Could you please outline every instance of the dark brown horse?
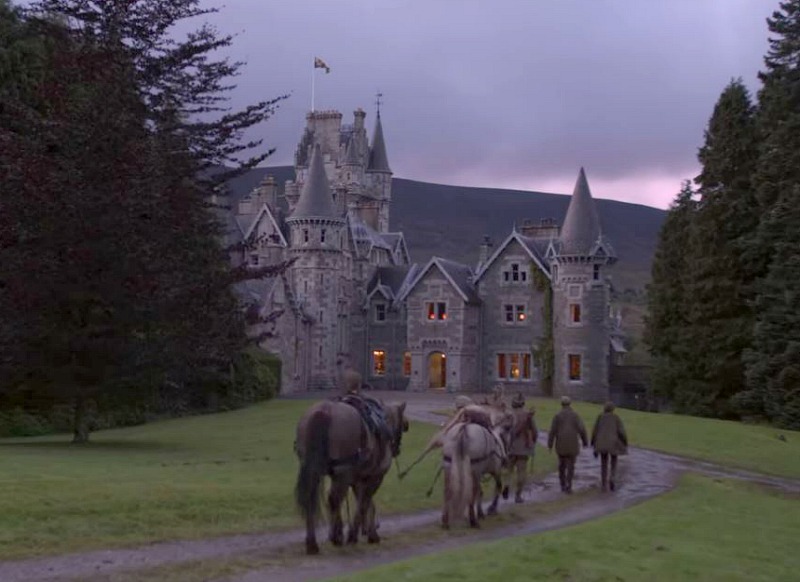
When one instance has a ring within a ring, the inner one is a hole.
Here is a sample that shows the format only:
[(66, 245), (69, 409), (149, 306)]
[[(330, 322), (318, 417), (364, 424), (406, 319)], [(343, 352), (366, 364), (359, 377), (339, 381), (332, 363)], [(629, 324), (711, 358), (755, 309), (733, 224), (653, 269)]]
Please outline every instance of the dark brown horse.
[(300, 462), (296, 488), (296, 500), (306, 522), (306, 549), (308, 554), (316, 554), (320, 551), (316, 539), (316, 525), (320, 510), (321, 484), (326, 475), (331, 481), (327, 502), (330, 516), (329, 539), (335, 545), (342, 545), (344, 541), (341, 505), (352, 487), (358, 505), (348, 529), (347, 542), (356, 544), (360, 530), (365, 532), (369, 543), (376, 543), (380, 541), (377, 531), (373, 498), (393, 460), (400, 452), (402, 433), (408, 430), (408, 423), (404, 416), (405, 404), (391, 404), (375, 403), (385, 417), (387, 430), (383, 432), (371, 429), (354, 406), (340, 401), (330, 400), (314, 404), (298, 422), (295, 446)]

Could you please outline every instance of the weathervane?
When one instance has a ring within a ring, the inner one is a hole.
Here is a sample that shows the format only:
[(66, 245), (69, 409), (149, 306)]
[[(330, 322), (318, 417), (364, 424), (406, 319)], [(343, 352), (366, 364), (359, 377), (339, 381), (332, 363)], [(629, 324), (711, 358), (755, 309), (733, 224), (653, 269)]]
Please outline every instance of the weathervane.
[(379, 89), (376, 94), (376, 98), (377, 116), (381, 115), (380, 114), (380, 107), (382, 103), (383, 92), (382, 94)]

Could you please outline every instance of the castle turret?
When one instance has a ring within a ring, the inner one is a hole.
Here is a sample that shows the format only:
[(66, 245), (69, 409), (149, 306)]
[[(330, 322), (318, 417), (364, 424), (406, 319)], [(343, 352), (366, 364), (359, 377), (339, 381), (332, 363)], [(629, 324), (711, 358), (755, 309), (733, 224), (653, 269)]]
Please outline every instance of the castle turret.
[(294, 210), (286, 221), (290, 231), (290, 255), (296, 259), (291, 271), (293, 287), (303, 310), (310, 318), (312, 322), (303, 360), (307, 363), (305, 384), (308, 389), (333, 389), (336, 383), (335, 375), (336, 343), (330, 339), (339, 337), (339, 321), (337, 317), (337, 304), (339, 277), (343, 262), (342, 240), (345, 222), (335, 205), (326, 173), (320, 145), (314, 144), (307, 175)]
[(391, 200), (391, 186), (392, 172), (389, 165), (383, 133), (380, 112), (378, 112), (366, 171), (368, 180), (372, 190), (378, 202), (378, 217), (377, 224), (373, 226), (380, 232), (389, 232), (389, 207)]
[(609, 399), (610, 329), (608, 318), (610, 300), (610, 286), (603, 274), (604, 267), (616, 261), (616, 255), (607, 240), (603, 237), (597, 212), (583, 168), (581, 168), (558, 240), (556, 254), (550, 261), (553, 284), (554, 396), (568, 395), (580, 399), (600, 402)]

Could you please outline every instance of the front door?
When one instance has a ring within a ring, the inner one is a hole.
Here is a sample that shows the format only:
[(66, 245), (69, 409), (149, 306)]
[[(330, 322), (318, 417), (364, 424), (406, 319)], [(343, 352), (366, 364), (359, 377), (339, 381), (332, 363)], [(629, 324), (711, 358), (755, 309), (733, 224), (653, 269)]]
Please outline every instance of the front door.
[(429, 357), (428, 368), (429, 388), (436, 389), (444, 389), (446, 386), (447, 375), (446, 366), (446, 355), (441, 352), (432, 352)]

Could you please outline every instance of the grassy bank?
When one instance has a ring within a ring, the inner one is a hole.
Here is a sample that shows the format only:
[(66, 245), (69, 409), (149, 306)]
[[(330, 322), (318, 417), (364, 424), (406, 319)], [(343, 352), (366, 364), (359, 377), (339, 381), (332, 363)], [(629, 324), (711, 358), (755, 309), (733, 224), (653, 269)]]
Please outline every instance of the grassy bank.
[(346, 577), (347, 581), (392, 580), (458, 580), (462, 582), (493, 580), (637, 580), (770, 581), (795, 580), (800, 567), (800, 557), (795, 550), (796, 540), (800, 538), (800, 507), (797, 500), (742, 484), (687, 475), (676, 490), (662, 497), (604, 519), (544, 534), (469, 546), (462, 549), (398, 563)]
[[(0, 440), (0, 559), (176, 539), (188, 539), (289, 527), (302, 527), (292, 498), (297, 464), (292, 448), (296, 421), (310, 402), (278, 400), (232, 412), (171, 420), (135, 427), (97, 432), (88, 446), (72, 446), (68, 436)], [(433, 497), (425, 497), (439, 457), (433, 453), (400, 483), (393, 467), (378, 494), (378, 508), (383, 514), (437, 507), (440, 503), (441, 479)], [(423, 449), (436, 427), (414, 422), (404, 438), (400, 466), (404, 467)], [(542, 454), (537, 473), (553, 469), (553, 461)]]
[[(777, 429), (773, 427), (663, 413), (651, 413), (617, 409), (618, 413), (624, 422), (632, 445), (760, 472), (800, 479), (800, 432)], [(534, 403), (537, 410), (536, 419), (540, 428), (548, 430), (553, 415), (561, 408), (558, 400), (538, 398), (528, 401)], [(601, 411), (601, 406), (576, 402), (573, 406), (582, 417), (587, 427), (587, 431), (591, 431), (595, 418)], [(781, 434), (785, 440), (780, 439)]]

